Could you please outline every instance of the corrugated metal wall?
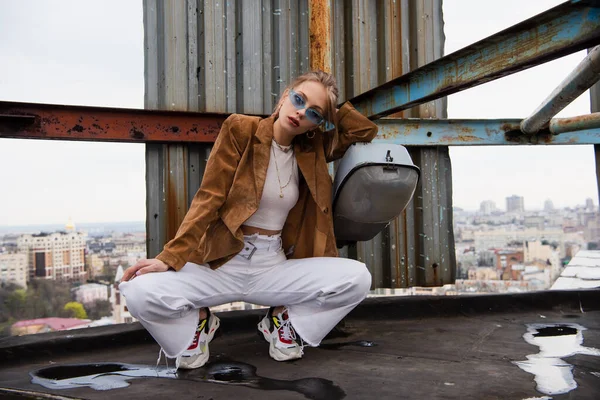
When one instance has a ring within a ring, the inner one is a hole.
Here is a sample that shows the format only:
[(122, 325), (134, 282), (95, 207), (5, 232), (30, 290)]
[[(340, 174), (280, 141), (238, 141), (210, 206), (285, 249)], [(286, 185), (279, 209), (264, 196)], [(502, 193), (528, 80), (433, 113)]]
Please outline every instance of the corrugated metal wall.
[[(286, 1), (280, 0), (208, 1), (144, 0), (144, 14), (146, 57), (146, 107), (152, 109), (268, 114), (287, 83), (297, 75), (310, 69), (309, 8), (313, 0)], [(331, 69), (338, 80), (342, 100), (350, 98), (442, 56), (444, 42), (441, 0), (333, 0), (327, 5), (330, 10)], [(409, 151), (422, 171), (422, 179), (414, 200), (401, 217), (374, 239), (348, 250), (348, 254), (364, 261), (374, 274), (374, 287), (401, 287), (417, 285), (437, 285), (453, 281), (455, 268), (451, 202), (451, 173), (448, 148), (413, 148)], [(157, 254), (167, 238), (175, 232), (200, 181), (205, 161), (210, 149), (200, 144), (183, 145), (147, 145), (148, 231), (150, 256)], [(446, 103), (441, 100), (404, 112), (405, 117), (445, 117)]]
[(249, 0), (245, 1), (193, 0), (144, 0), (145, 49), (146, 53), (146, 107), (151, 108), (190, 111), (265, 114), (271, 113), (279, 94), (290, 79), (309, 69), (308, 38), (308, 1)]
[[(232, 113), (267, 114), (271, 112), (279, 94), (290, 79), (308, 69), (308, 2), (261, 0), (232, 1), (194, 0), (144, 0), (145, 80), (145, 108), (152, 109)], [(210, 147), (204, 144), (174, 145), (148, 144), (146, 148), (147, 216), (148, 254), (152, 256), (159, 253), (167, 239), (174, 234), (187, 209), (189, 202), (200, 184)]]

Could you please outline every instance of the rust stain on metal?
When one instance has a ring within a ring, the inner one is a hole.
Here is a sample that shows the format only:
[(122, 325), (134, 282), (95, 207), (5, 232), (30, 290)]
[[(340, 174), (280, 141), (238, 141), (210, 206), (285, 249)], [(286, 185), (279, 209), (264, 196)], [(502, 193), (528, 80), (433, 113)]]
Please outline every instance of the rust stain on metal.
[(166, 204), (167, 211), (166, 236), (169, 240), (174, 237), (188, 209), (188, 201), (187, 197), (188, 189), (188, 169), (183, 167), (186, 163), (187, 151), (180, 146), (174, 145), (166, 147), (166, 154), (167, 158), (166, 163), (167, 168), (166, 173), (165, 190), (167, 199)]
[[(170, 173), (167, 182), (167, 203), (166, 201), (168, 219), (167, 217), (167, 229), (166, 236), (169, 240), (175, 237), (177, 231), (183, 219), (184, 214), (187, 210), (187, 206), (185, 203), (185, 194), (187, 191), (187, 187), (181, 188), (179, 186), (177, 177), (173, 177)], [(186, 186), (184, 179), (183, 185)]]
[(80, 133), (84, 131), (85, 129), (82, 125), (78, 124), (77, 124), (71, 128), (68, 132), (69, 134), (72, 131)]
[(459, 136), (461, 135), (470, 136), (474, 136), (472, 135), (475, 131), (475, 128), (467, 126), (462, 125), (458, 125), (458, 126), (452, 124), (451, 126), (453, 127), (456, 132), (458, 132)]
[(520, 126), (517, 124), (505, 123), (500, 126), (500, 129), (505, 133), (516, 131), (520, 132)]
[(130, 133), (131, 137), (135, 139), (140, 140), (144, 139), (144, 133), (140, 131), (135, 128), (130, 129)]
[(332, 72), (331, 57), (331, 43), (330, 0), (310, 0), (309, 5), (310, 14), (309, 33), (310, 46), (309, 47), (309, 62), (311, 70), (321, 70), (330, 73)]
[(0, 119), (0, 137), (17, 138), (107, 141), (140, 142), (214, 142), (223, 122), (228, 116), (224, 114), (137, 110), (94, 107), (64, 106), (40, 104), (0, 102), (0, 114), (9, 115), (28, 116), (31, 123), (15, 125), (10, 118)]
[(560, 118), (560, 119), (555, 121), (556, 124), (558, 125), (569, 124), (578, 122), (585, 121), (585, 118), (583, 117), (567, 117), (565, 118)]
[[(359, 110), (373, 120), (392, 113), (434, 100), (446, 95), (491, 81), (557, 58), (569, 53), (586, 48), (598, 43), (599, 35), (596, 12), (587, 18), (586, 13), (593, 13), (586, 2), (577, 2), (573, 0), (485, 39), (453, 54), (441, 58), (377, 87), (371, 89), (350, 100)], [(412, 88), (419, 89), (414, 95), (409, 92)], [(421, 83), (427, 83), (427, 87), (421, 90)], [(582, 20), (581, 24), (574, 23), (577, 20)]]
[[(481, 84), (498, 77), (510, 74), (512, 69), (523, 69), (517, 66), (535, 57), (540, 58), (543, 54), (553, 52), (563, 42), (565, 47), (569, 42), (557, 36), (560, 27), (545, 27), (533, 26), (521, 34), (518, 41), (504, 42), (505, 38), (501, 38), (496, 45), (504, 47), (503, 51), (491, 52), (480, 51), (470, 55), (469, 62), (459, 65), (455, 61), (455, 73), (447, 75), (440, 86), (445, 90), (483, 76), (489, 76), (489, 78), (480, 81)], [(546, 47), (550, 50), (543, 51)]]
[(472, 142), (479, 142), (482, 140), (478, 137), (473, 135), (464, 134), (460, 134), (457, 136), (453, 136), (449, 135), (441, 136), (439, 140), (440, 143)]
[(600, 125), (600, 112), (590, 114), (564, 118), (554, 118), (549, 123), (549, 130), (554, 134), (558, 134), (566, 132), (571, 132), (592, 129), (597, 129)]
[(396, 138), (402, 137), (406, 137), (412, 135), (412, 132), (409, 130), (405, 130), (401, 131), (397, 130), (390, 131), (392, 130), (386, 130), (385, 133), (381, 134), (380, 135), (381, 138), (388, 140), (392, 140)]

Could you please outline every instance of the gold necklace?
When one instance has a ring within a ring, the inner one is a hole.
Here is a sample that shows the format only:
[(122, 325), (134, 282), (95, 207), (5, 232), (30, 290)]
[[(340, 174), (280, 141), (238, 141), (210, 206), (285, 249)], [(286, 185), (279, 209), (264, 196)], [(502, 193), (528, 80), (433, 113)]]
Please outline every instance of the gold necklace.
[(280, 174), (279, 171), (276, 156), (274, 147), (273, 146), (271, 147), (272, 151), (272, 155), (273, 155), (276, 168), (277, 177), (280, 190), (280, 194), (279, 197), (282, 198), (284, 197), (283, 193), (283, 189), (287, 187), (290, 183), (293, 175), (295, 164), (295, 158), (293, 155), (292, 160), (292, 167), (291, 171), (290, 176), (287, 183), (283, 186), (281, 186)]
[(287, 146), (283, 146), (278, 143), (275, 139), (274, 137), (273, 140), (273, 141), (279, 149), (285, 153), (287, 153), (292, 147), (292, 145)]

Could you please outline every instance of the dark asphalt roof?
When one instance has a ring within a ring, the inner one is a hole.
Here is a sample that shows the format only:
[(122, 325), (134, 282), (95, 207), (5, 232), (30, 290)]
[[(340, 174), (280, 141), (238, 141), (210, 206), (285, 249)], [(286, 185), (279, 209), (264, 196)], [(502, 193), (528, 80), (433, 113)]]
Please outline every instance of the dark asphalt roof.
[[(600, 349), (600, 290), (582, 290), (500, 295), (429, 297), (370, 298), (349, 315), (320, 348), (306, 348), (303, 360), (281, 363), (271, 360), (268, 355), (268, 344), (256, 334), (255, 325), (263, 314), (261, 310), (221, 313), (223, 334), (212, 341), (210, 362), (204, 368), (172, 374), (164, 368), (164, 359), (158, 372), (154, 369), (159, 348), (138, 324), (111, 326), (10, 338), (0, 342), (0, 395), (22, 398), (43, 398), (41, 394), (90, 399), (227, 399), (231, 398), (252, 399), (276, 398), (281, 399), (519, 399), (546, 398), (536, 388), (535, 376), (515, 363), (536, 361), (543, 346), (529, 343), (523, 338), (530, 328), (534, 340), (551, 340), (551, 350), (560, 349), (558, 356), (567, 372), (571, 368), (575, 388), (566, 394), (547, 396), (553, 399), (600, 399), (600, 352), (595, 356), (593, 349)], [(101, 391), (86, 387), (67, 389), (48, 389), (33, 382), (30, 373), (40, 370), (39, 374), (55, 384), (67, 377), (104, 373), (91, 381), (98, 385), (120, 385), (113, 372), (124, 368), (154, 376), (129, 380), (129, 386)], [(574, 345), (576, 355), (569, 355), (560, 348), (561, 336)], [(580, 344), (574, 342), (576, 333), (582, 336)], [(557, 384), (553, 378), (548, 385)]]

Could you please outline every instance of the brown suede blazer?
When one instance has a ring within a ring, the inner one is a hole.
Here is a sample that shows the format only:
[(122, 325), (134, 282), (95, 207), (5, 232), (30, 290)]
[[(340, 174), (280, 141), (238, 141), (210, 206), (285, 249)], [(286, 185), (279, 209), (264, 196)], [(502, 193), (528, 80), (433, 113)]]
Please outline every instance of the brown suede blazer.
[[(187, 261), (199, 264), (208, 263), (214, 270), (235, 256), (244, 246), (241, 225), (258, 209), (265, 181), (273, 135), (274, 116), (265, 119), (236, 114), (232, 114), (223, 124), (208, 160), (200, 188), (196, 194), (187, 213), (174, 238), (165, 245), (163, 251), (156, 257), (176, 270), (181, 269)], [(311, 141), (312, 149), (304, 151), (298, 143), (294, 147), (297, 163), (301, 173), (298, 202), (289, 213), (282, 231), (283, 248), (289, 258), (301, 258), (338, 255), (331, 216), (332, 182), (326, 162), (341, 158), (351, 144), (360, 141), (370, 141), (377, 135), (377, 126), (357, 111), (347, 101), (337, 113), (336, 130), (325, 134), (317, 132)], [(332, 134), (338, 136), (337, 144), (330, 155)]]

